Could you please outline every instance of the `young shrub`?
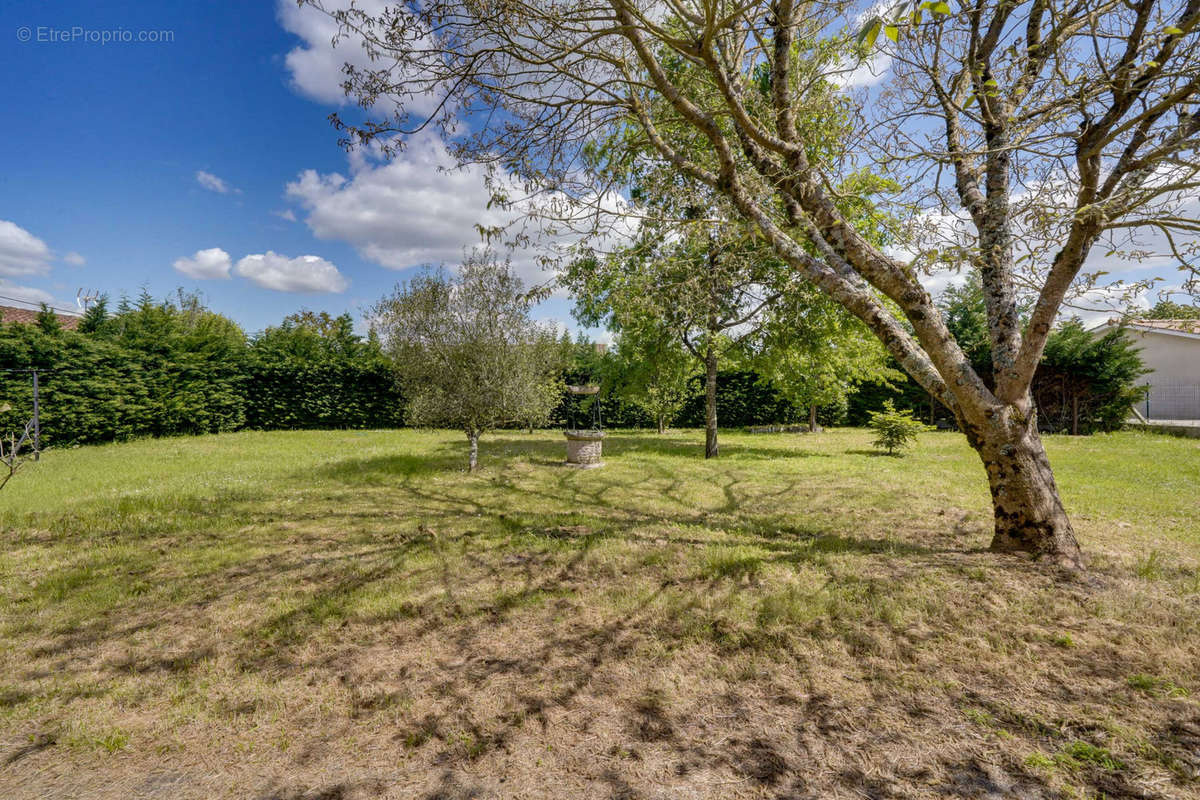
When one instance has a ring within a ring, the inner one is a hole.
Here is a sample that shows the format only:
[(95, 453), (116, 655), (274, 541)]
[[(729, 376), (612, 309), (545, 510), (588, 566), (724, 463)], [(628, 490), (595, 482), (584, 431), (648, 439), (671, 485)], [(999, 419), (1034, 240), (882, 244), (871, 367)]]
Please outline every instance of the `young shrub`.
[(911, 411), (898, 411), (890, 400), (885, 402), (883, 411), (872, 412), (868, 425), (877, 433), (873, 443), (874, 447), (886, 449), (888, 455), (895, 455), (898, 450), (911, 445), (918, 433), (931, 428), (912, 417)]

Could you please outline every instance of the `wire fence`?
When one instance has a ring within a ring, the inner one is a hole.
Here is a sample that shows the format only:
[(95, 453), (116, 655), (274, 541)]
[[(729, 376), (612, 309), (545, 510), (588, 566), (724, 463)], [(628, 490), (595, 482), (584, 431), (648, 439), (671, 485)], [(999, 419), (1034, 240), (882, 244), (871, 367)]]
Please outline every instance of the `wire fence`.
[(1200, 382), (1193, 383), (1185, 382), (1162, 382), (1148, 384), (1149, 390), (1140, 410), (1147, 420), (1200, 420)]

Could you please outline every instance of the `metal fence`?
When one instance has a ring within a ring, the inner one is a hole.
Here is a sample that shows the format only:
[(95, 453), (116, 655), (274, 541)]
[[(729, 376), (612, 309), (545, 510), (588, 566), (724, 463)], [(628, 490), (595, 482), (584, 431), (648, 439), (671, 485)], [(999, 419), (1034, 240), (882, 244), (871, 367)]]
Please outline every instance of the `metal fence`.
[(1170, 382), (1148, 384), (1149, 390), (1140, 410), (1147, 420), (1200, 420), (1200, 383)]

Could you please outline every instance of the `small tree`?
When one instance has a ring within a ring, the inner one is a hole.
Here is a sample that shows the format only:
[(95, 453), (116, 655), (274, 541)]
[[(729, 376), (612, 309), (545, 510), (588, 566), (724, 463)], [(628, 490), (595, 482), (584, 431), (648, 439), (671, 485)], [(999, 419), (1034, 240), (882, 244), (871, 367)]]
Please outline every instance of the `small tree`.
[[(11, 434), (6, 441), (0, 437), (0, 482), (0, 489), (4, 488), (8, 482), (24, 464), (35, 456), (31, 451), (22, 449), (26, 442), (30, 441), (30, 428), (32, 424), (32, 420), (24, 426), (23, 434), (18, 438), (15, 434)], [(0, 413), (8, 413), (12, 408), (9, 403), (0, 404)]]
[(849, 394), (862, 383), (887, 383), (892, 380), (904, 380), (904, 374), (890, 367), (887, 351), (861, 322), (806, 282), (796, 282), (770, 311), (763, 329), (760, 347), (751, 362), (764, 381), (768, 382), (785, 398), (797, 407), (808, 408), (809, 432), (816, 432), (818, 408), (844, 404)]
[(408, 405), (408, 419), (415, 424), (440, 424), (462, 428), (469, 440), (469, 470), (476, 470), (479, 435), (506, 424), (525, 423), (549, 412), (553, 395), (546, 387), (555, 379), (560, 366), (560, 346), (552, 330), (529, 319), (529, 304), (520, 281), (506, 264), (497, 263), (488, 252), (467, 257), (456, 277), (440, 269), (429, 271), (402, 285), (372, 309), (372, 325), (393, 361)]
[(660, 434), (664, 434), (686, 402), (690, 393), (690, 380), (696, 369), (694, 359), (686, 350), (673, 330), (660, 320), (648, 318), (627, 321), (618, 334), (616, 352), (617, 392), (646, 413), (653, 419)]
[(1124, 328), (1114, 328), (1101, 335), (1090, 333), (1077, 317), (1062, 324), (1048, 337), (1044, 356), (1037, 372), (1033, 389), (1042, 424), (1051, 430), (1068, 431), (1073, 435), (1118, 430), (1128, 417), (1130, 408), (1145, 398), (1146, 387), (1138, 385), (1139, 378), (1150, 371), (1143, 366), (1136, 343), (1127, 336)]
[(636, 241), (601, 258), (590, 255), (570, 263), (559, 278), (576, 301), (575, 316), (586, 325), (604, 324), (618, 332), (639, 320), (656, 319), (704, 366), (706, 405), (706, 458), (718, 457), (717, 379), (720, 359), (743, 345), (759, 329), (765, 308), (776, 298), (771, 288), (784, 265), (761, 243), (748, 236), (744, 225), (720, 221), (693, 227), (678, 236), (646, 224)]
[(911, 416), (911, 411), (898, 411), (890, 400), (885, 403), (883, 410), (871, 414), (869, 425), (877, 434), (873, 443), (874, 447), (886, 449), (888, 455), (895, 455), (899, 449), (909, 447), (919, 433), (930, 428)]

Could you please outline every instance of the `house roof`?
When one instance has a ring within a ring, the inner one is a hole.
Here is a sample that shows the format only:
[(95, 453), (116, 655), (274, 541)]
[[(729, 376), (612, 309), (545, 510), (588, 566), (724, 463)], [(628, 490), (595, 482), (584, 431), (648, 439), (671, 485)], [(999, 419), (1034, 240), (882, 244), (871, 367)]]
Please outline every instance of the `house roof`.
[[(0, 321), (6, 323), (29, 324), (36, 324), (38, 315), (41, 311), (8, 306), (0, 304)], [(79, 316), (60, 314), (54, 314), (64, 329), (73, 330), (77, 328), (81, 319)]]
[(1129, 323), (1140, 327), (1174, 331), (1200, 335), (1200, 319), (1132, 319)]
[(1120, 326), (1144, 334), (1150, 333), (1181, 337), (1200, 341), (1200, 320), (1180, 319), (1153, 319), (1121, 318), (1116, 317), (1106, 320), (1091, 330), (1099, 331)]

